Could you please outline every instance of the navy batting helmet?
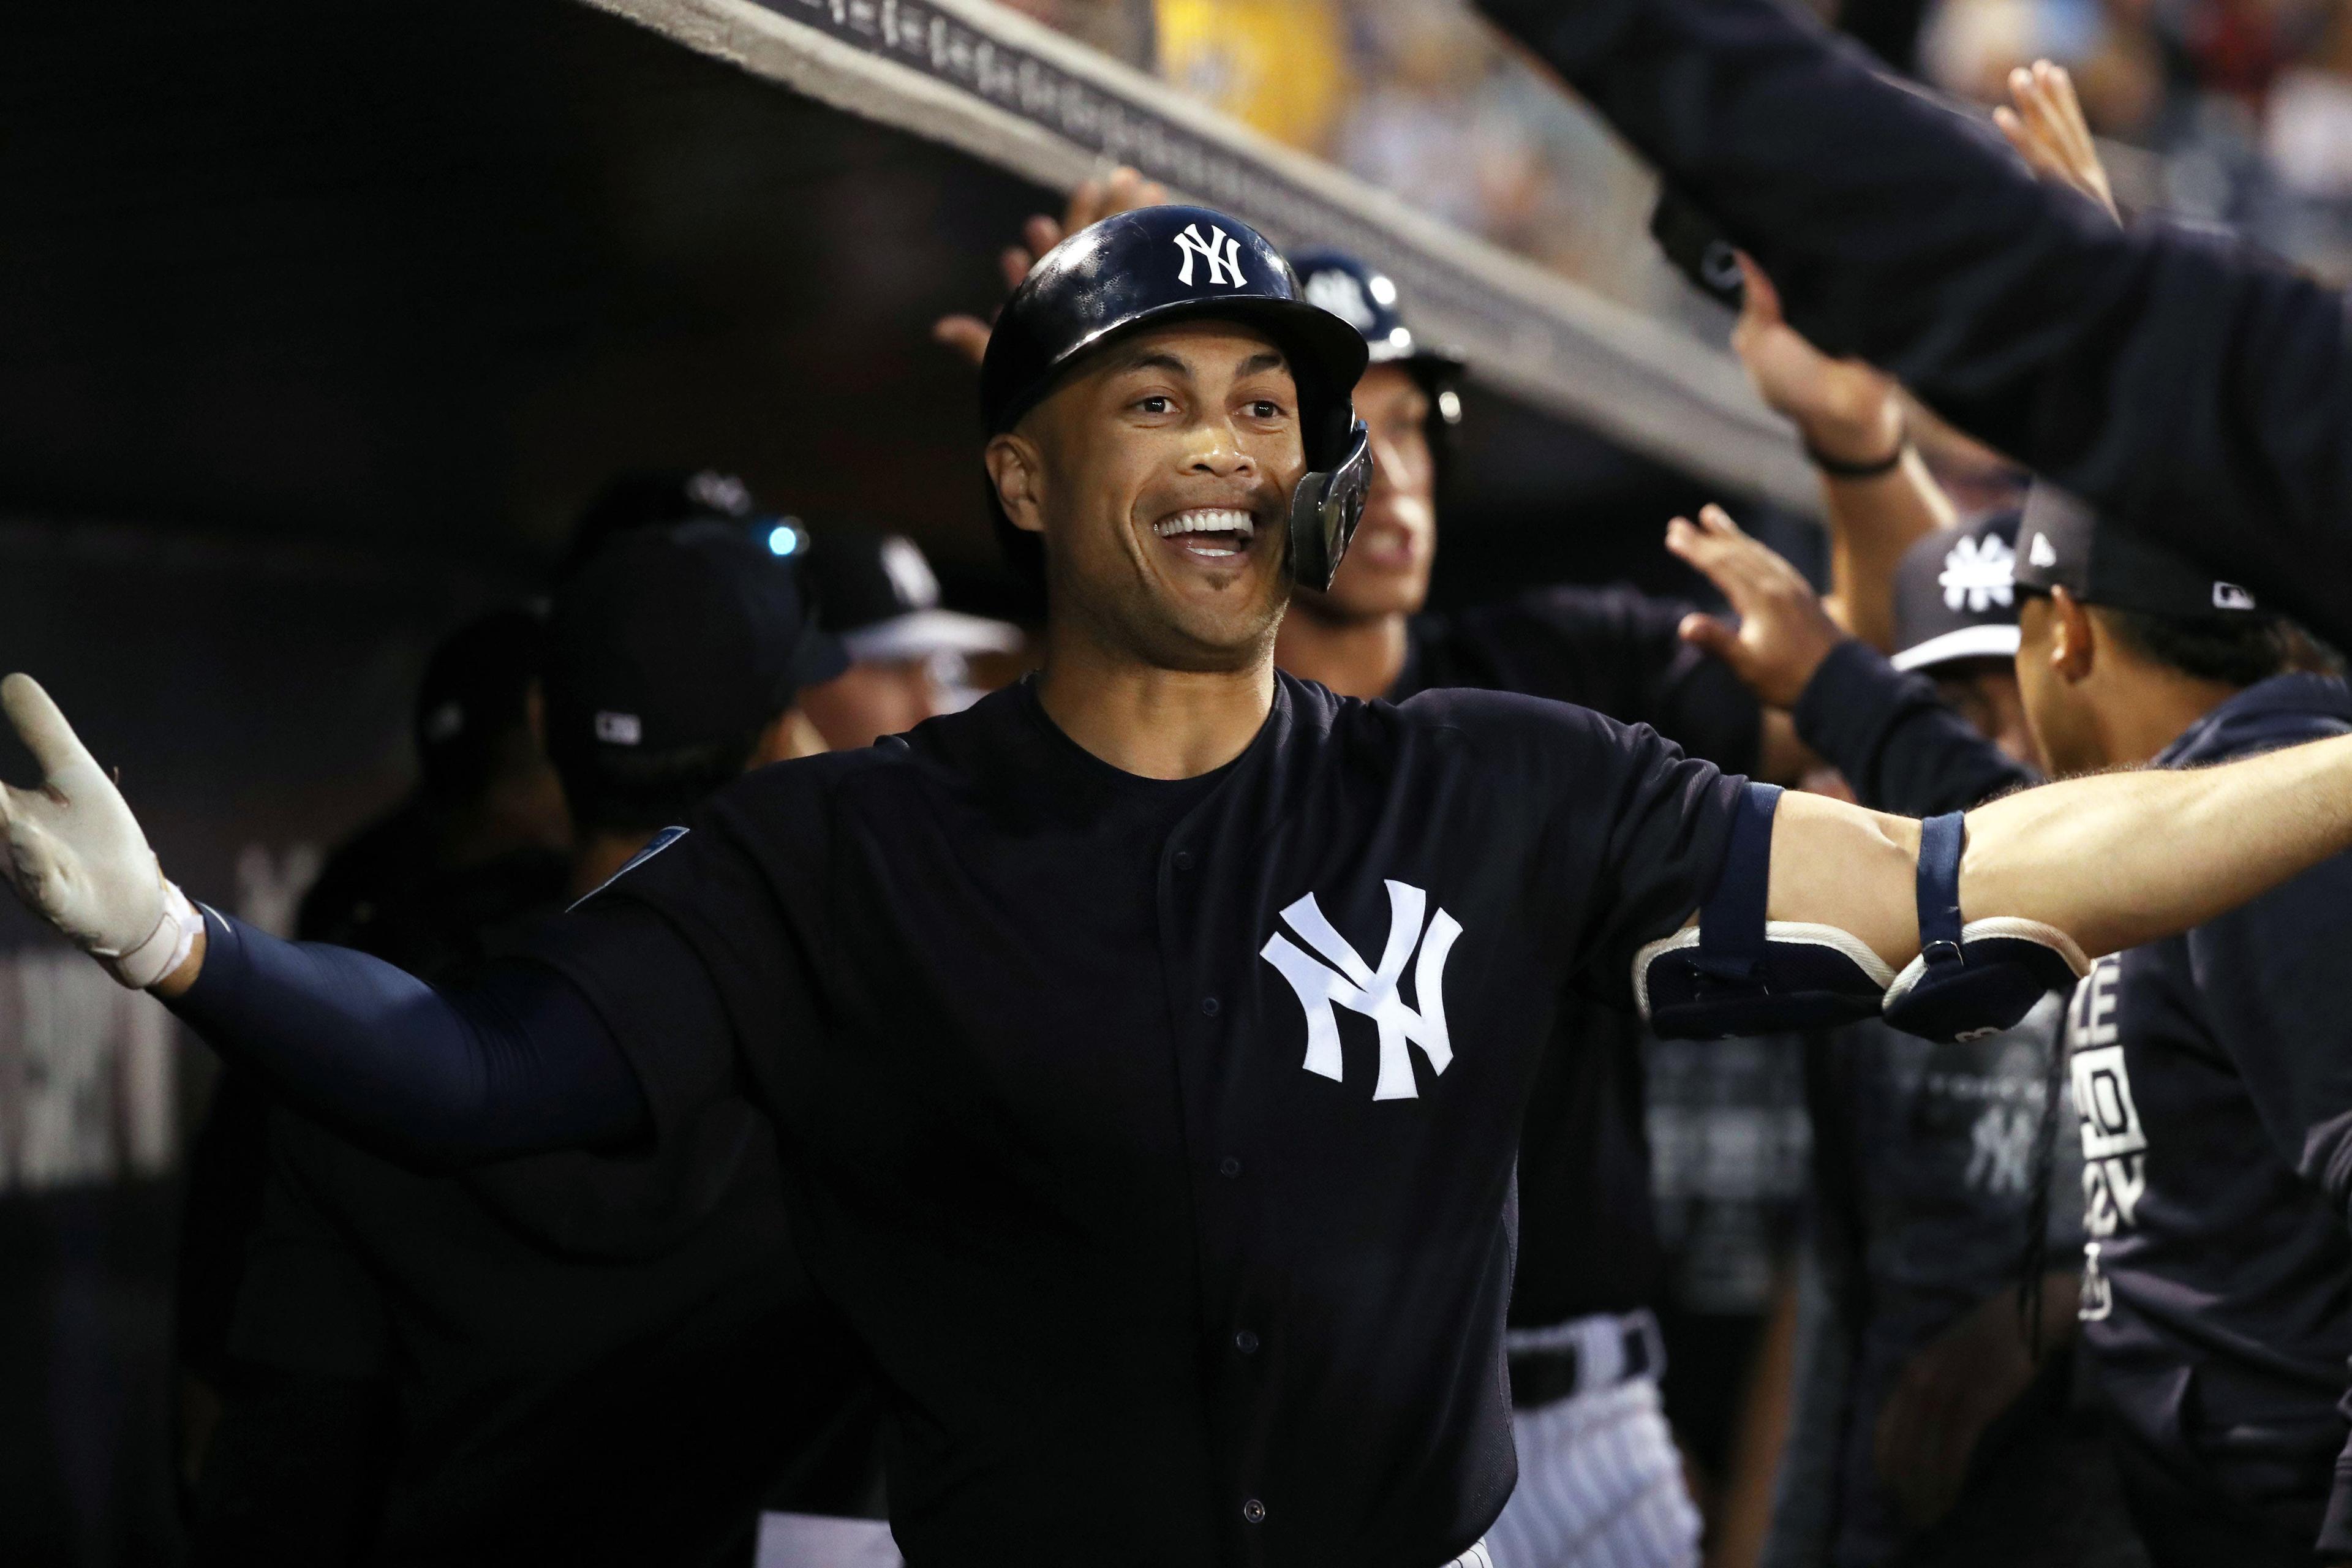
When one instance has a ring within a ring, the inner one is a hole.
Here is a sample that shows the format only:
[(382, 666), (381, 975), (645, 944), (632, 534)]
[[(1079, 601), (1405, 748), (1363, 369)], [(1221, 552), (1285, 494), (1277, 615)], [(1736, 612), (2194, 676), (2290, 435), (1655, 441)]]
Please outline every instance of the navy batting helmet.
[(1292, 257), (1305, 299), (1354, 326), (1366, 341), (1370, 364), (1400, 364), (1412, 373), (1430, 395), (1434, 424), (1443, 430), (1459, 423), (1461, 405), (1454, 385), (1465, 372), (1465, 362), (1456, 351), (1423, 342), (1406, 321), (1398, 288), (1387, 275), (1350, 254), (1321, 247), (1297, 250)]
[(1290, 265), (1261, 235), (1234, 218), (1205, 208), (1162, 205), (1115, 215), (1067, 238), (1039, 261), (1005, 305), (993, 328), (982, 372), (982, 413), (991, 435), (1007, 430), (1048, 395), (1077, 360), (1097, 347), (1136, 330), (1188, 319), (1228, 319), (1257, 327), (1283, 349), (1298, 388), (1302, 430), (1308, 468), (1293, 495), (1287, 531), (1287, 563), (1295, 581), (1310, 588), (1327, 587), (1355, 529), (1371, 474), (1369, 444), (1349, 396), (1370, 357), (1364, 339), (1354, 327), (1306, 300)]

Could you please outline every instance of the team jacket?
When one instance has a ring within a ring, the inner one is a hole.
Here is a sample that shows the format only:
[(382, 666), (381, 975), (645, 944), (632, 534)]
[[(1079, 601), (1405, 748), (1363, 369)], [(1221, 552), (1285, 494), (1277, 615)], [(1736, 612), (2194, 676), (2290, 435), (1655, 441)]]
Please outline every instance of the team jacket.
[[(2347, 1358), (2352, 1349), (2352, 1240), (2346, 1225), (2352, 1184), (2352, 1017), (2342, 1003), (2343, 956), (2352, 945), (2352, 856), (2340, 857), (2184, 935), (2099, 961), (2074, 996), (2066, 1025), (2073, 1090), (2082, 1123), (2087, 1241), (2083, 1313), (2108, 1399), (2134, 1435), (2189, 1485), (2203, 1486), (2255, 1528), (2313, 1541), (2331, 1558), (2352, 1554), (2352, 1461), (2346, 1458)], [(2291, 674), (2250, 688), (2196, 722), (2158, 759), (2160, 766), (2193, 766), (2352, 731), (2352, 695), (2340, 681)]]
[(1861, 50), (1778, 0), (1479, 0), (1492, 18), (1526, 40), (1772, 275), (1792, 322), (1829, 353), (1858, 355), (1887, 370), (1961, 428), (2277, 604), (2339, 644), (2352, 639), (2352, 347), (2339, 292), (2229, 243), (2151, 223), (2123, 231), (2077, 193), (2038, 184), (1988, 123), (1895, 83)]
[[(1843, 1342), (1815, 1345), (1813, 1360), (1839, 1355), (1844, 1376), (1803, 1389), (1792, 1422), (1811, 1457), (1800, 1484), (1830, 1501), (1777, 1510), (1769, 1562), (1850, 1564), (1889, 1562), (1909, 1543), (2000, 1547), (2011, 1565), (2080, 1562), (2081, 1537), (2050, 1527), (2058, 1496), (2077, 1530), (2126, 1529), (2095, 1437), (2044, 1409), (2002, 1433), (2001, 1454), (1936, 1534), (1917, 1542), (1878, 1475), (1874, 1442), (1878, 1418), (1907, 1361), (1974, 1306), (2015, 1287), (2047, 1097), (2047, 1067), (2062, 1002), (2054, 994), (2016, 1027), (1988, 1038), (1934, 1045), (1870, 1021), (1836, 1031), (1817, 1043), (1807, 1066), (1815, 1120), (1816, 1244)], [(1865, 806), (1921, 817), (1965, 808), (2039, 779), (1941, 702), (1928, 678), (1898, 671), (1867, 645), (1848, 640), (1822, 662), (1792, 711), (1801, 740), (1842, 771)], [(2078, 1217), (2063, 1201), (2053, 1204), (2046, 1232), (2053, 1268), (2065, 1267), (2083, 1243)], [(2059, 1144), (2053, 1179), (2071, 1194), (2080, 1163)], [(2062, 1094), (2055, 1111), (2072, 1127), (2073, 1110)]]

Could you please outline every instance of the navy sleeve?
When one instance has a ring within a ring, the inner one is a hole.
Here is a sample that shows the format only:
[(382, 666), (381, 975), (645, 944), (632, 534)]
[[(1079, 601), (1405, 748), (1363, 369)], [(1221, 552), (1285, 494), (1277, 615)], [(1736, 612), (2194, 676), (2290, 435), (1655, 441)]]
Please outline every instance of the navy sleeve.
[[(2204, 1017), (2235, 1064), (2279, 1156), (2323, 1193), (2338, 1214), (2352, 1215), (2352, 1015), (2341, 1004), (2344, 953), (2352, 943), (2352, 855), (2336, 858), (2189, 933), (2186, 941)], [(2352, 1443), (2336, 1463), (2335, 1484), (2317, 1550), (2331, 1560), (2352, 1555)], [(2341, 1406), (2352, 1415), (2352, 1391), (2347, 1391)]]
[(623, 1142), (648, 1128), (646, 1100), (625, 1058), (586, 996), (542, 964), (495, 963), (462, 991), (436, 988), (366, 953), (323, 944), (288, 942), (207, 909), (207, 952), (195, 983), (171, 1005), (226, 1058), (268, 1075), (288, 1100), (358, 1140), (417, 1167), (446, 1168), (540, 1150)]
[(1413, 697), (1399, 710), (1415, 720), (1452, 731), (1468, 744), (1496, 822), (1526, 822), (1532, 840), (1524, 866), (1540, 929), (1558, 931), (1569, 947), (1565, 977), (1581, 994), (1622, 1010), (1633, 1010), (1631, 963), (1640, 947), (1679, 928), (1705, 900), (1719, 877), (1748, 780), (1686, 754), (1645, 725), (1625, 725), (1579, 706), (1498, 691), (1444, 688)]
[(1801, 740), (1843, 773), (1862, 804), (1873, 809), (1921, 818), (1971, 807), (2005, 792), (2042, 781), (2032, 769), (2011, 758), (1940, 700), (1933, 683), (1923, 676), (1897, 671), (1884, 657), (1860, 641), (1849, 639), (1832, 651), (1801, 694), (1792, 714)]
[(1959, 427), (2243, 584), (2340, 643), (2352, 632), (2352, 368), (2342, 295), (2229, 243), (2155, 225), (2122, 233), (2084, 196), (2034, 181), (1990, 126), (1885, 77), (1864, 53), (1778, 0), (1480, 0), (1494, 19), (1526, 40), (1774, 277), (1792, 322), (1827, 352), (1880, 364)]

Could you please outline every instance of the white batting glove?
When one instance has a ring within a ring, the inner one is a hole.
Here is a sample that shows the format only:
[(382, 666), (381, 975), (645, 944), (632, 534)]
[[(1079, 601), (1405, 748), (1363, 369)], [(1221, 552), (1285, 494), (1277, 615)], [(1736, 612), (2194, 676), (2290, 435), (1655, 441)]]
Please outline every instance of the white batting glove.
[(46, 691), (27, 675), (11, 674), (0, 682), (0, 707), (44, 773), (42, 788), (24, 791), (0, 783), (0, 829), (5, 829), (6, 854), (0, 871), (26, 904), (103, 964), (123, 985), (142, 990), (170, 974), (186, 960), (202, 921), (181, 890), (164, 879), (141, 828), (111, 779), (100, 769)]

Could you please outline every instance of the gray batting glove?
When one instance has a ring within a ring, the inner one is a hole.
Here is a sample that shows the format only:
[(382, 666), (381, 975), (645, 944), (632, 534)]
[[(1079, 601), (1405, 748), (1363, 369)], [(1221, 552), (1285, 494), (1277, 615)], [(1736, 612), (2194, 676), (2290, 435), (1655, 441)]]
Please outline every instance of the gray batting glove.
[(26, 904), (101, 963), (124, 985), (142, 990), (170, 974), (186, 960), (202, 921), (181, 890), (168, 881), (120, 791), (88, 752), (53, 700), (37, 682), (20, 672), (0, 680), (0, 708), (43, 772), (42, 787), (29, 791), (0, 784), (0, 830), (5, 830), (6, 854), (0, 871)]

